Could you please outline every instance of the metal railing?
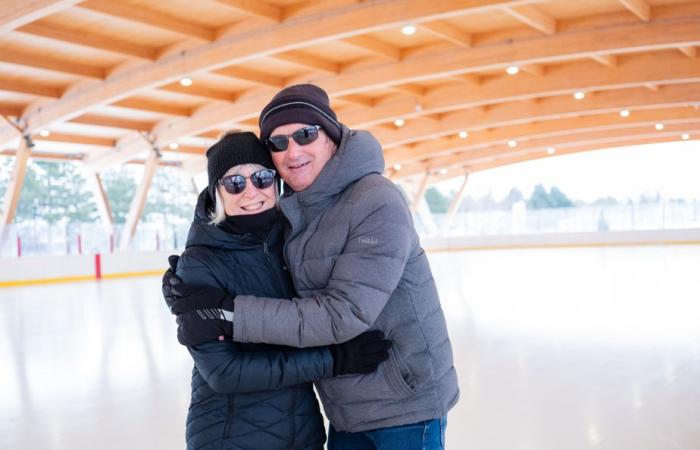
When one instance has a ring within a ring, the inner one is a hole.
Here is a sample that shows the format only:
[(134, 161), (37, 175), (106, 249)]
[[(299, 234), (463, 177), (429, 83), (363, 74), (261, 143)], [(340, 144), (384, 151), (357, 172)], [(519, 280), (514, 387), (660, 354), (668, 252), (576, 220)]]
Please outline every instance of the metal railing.
[[(477, 211), (460, 213), (450, 218), (445, 214), (415, 215), (414, 219), (419, 235), (434, 237), (517, 235), (551, 233), (579, 233), (584, 232), (682, 229), (700, 228), (700, 200), (682, 202), (668, 201), (657, 203), (603, 205), (595, 206), (591, 205), (563, 208), (532, 210), (526, 209), (524, 203), (517, 204), (510, 210)], [(6, 237), (0, 249), (0, 257), (11, 257), (50, 255), (69, 255), (117, 252), (122, 229), (117, 225), (110, 234), (98, 223), (89, 223), (50, 225), (38, 222), (15, 224), (6, 228)], [(181, 251), (184, 247), (190, 222), (182, 221), (178, 223), (141, 223), (128, 248), (129, 251), (151, 251), (166, 250)]]

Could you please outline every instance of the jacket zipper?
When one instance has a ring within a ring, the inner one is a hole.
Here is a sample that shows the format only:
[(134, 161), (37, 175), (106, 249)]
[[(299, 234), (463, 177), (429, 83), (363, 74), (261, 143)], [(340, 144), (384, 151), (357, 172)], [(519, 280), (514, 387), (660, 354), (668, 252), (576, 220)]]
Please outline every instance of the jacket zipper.
[(228, 395), (227, 411), (227, 419), (226, 424), (224, 430), (224, 438), (229, 438), (231, 433), (231, 423), (233, 420), (235, 407), (234, 406), (234, 402), (233, 395)]

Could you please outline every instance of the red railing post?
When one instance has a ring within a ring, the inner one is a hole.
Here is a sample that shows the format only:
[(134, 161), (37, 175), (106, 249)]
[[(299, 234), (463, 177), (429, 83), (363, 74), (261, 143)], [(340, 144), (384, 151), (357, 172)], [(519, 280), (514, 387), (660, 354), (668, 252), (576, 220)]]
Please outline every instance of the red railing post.
[(102, 278), (101, 269), (101, 257), (100, 253), (96, 253), (98, 254), (95, 254), (95, 277), (98, 281)]

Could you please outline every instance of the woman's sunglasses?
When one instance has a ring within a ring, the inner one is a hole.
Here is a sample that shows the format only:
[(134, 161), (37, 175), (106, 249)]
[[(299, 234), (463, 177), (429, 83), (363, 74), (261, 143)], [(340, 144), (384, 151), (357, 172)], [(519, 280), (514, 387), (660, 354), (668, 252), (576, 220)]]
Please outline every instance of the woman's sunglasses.
[(302, 146), (307, 145), (315, 141), (318, 137), (321, 126), (317, 125), (302, 127), (289, 135), (278, 135), (270, 136), (267, 140), (267, 145), (272, 152), (279, 152), (287, 150), (288, 146), (289, 138), (292, 138), (297, 144)]
[[(276, 173), (276, 171), (271, 169), (261, 169), (251, 174), (249, 178), (254, 187), (258, 189), (263, 189), (268, 188), (274, 184)], [(218, 183), (221, 184), (228, 193), (233, 195), (242, 193), (246, 187), (246, 177), (237, 174), (235, 175), (229, 175), (220, 179)]]

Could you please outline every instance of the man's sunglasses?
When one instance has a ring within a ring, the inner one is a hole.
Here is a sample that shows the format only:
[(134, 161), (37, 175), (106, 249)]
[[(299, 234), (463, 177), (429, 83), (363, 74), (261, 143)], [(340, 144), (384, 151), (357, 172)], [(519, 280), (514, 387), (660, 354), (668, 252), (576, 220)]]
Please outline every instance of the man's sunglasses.
[[(268, 188), (274, 184), (276, 171), (272, 169), (261, 169), (251, 174), (249, 178), (254, 187), (258, 189), (263, 189)], [(242, 193), (246, 187), (246, 177), (237, 174), (235, 175), (231, 175), (221, 178), (218, 183), (222, 185), (227, 192), (234, 195)]]
[(270, 136), (267, 140), (267, 145), (272, 152), (279, 152), (287, 150), (288, 146), (289, 138), (292, 138), (297, 144), (302, 146), (307, 145), (315, 141), (318, 137), (321, 126), (317, 125), (302, 127), (289, 135), (278, 135)]

